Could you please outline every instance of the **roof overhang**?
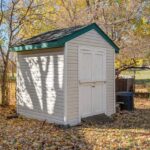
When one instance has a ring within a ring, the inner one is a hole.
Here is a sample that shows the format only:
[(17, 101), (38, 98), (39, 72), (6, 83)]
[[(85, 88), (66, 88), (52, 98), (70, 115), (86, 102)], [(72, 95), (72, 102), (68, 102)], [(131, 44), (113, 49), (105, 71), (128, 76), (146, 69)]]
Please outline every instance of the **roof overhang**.
[(18, 52), (31, 50), (46, 49), (51, 48), (60, 47), (64, 46), (65, 43), (85, 33), (93, 29), (95, 30), (114, 48), (116, 53), (119, 53), (119, 47), (109, 38), (107, 34), (103, 32), (101, 28), (95, 23), (93, 23), (89, 25), (72, 33), (61, 38), (53, 41), (48, 42), (40, 43), (29, 45), (24, 45), (11, 47), (9, 50), (12, 51)]

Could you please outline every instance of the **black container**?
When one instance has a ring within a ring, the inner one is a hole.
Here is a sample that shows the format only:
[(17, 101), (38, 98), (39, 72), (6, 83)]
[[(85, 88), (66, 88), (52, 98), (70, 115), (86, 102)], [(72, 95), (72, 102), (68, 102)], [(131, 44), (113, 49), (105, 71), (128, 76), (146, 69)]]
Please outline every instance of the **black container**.
[(116, 101), (119, 102), (121, 107), (119, 108), (122, 110), (126, 110), (130, 111), (134, 110), (134, 103), (133, 96), (133, 92), (126, 92), (122, 91), (124, 92), (117, 92), (116, 95)]

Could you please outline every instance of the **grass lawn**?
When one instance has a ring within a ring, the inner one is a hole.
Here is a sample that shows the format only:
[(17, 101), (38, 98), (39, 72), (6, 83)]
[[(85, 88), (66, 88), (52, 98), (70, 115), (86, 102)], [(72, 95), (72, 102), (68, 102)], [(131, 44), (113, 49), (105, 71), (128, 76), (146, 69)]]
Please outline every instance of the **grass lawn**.
[[(136, 71), (135, 77), (137, 85), (138, 84), (149, 83), (150, 85), (150, 70), (143, 70), (139, 71)], [(124, 75), (134, 76), (134, 72), (132, 71), (126, 71), (121, 74)]]
[[(135, 78), (136, 92), (150, 92), (150, 70), (139, 70), (141, 71), (136, 71)], [(134, 72), (132, 71), (126, 71), (122, 73), (122, 75), (133, 76), (134, 76)]]
[(114, 149), (123, 150), (133, 149), (150, 150), (150, 101), (137, 99), (136, 98), (135, 103), (136, 110), (133, 112), (124, 112), (115, 114), (112, 118), (113, 121), (108, 123), (109, 122), (99, 124), (91, 122), (92, 123), (83, 123), (79, 126), (74, 127), (65, 129), (56, 125), (42, 122), (35, 120), (20, 117), (13, 119), (6, 119), (6, 117), (12, 113), (15, 113), (13, 109), (4, 108), (0, 108), (0, 149), (4, 150), (21, 149), (37, 149), (41, 150), (45, 149), (60, 150), (58, 149), (64, 150), (68, 150), (72, 149), (77, 150), (77, 149), (88, 150), (92, 149), (99, 150), (104, 149), (109, 150)]
[(145, 84), (150, 86), (150, 70), (145, 70), (143, 71), (137, 71), (136, 74), (136, 84)]

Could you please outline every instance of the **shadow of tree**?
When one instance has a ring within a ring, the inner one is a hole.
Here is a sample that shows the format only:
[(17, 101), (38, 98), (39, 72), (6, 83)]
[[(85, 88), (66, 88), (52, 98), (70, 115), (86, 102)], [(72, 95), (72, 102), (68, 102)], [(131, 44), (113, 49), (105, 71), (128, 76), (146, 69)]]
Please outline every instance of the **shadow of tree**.
[(142, 83), (142, 85), (146, 84), (150, 84), (150, 79), (136, 79), (135, 82), (137, 85), (141, 85)]
[[(63, 115), (64, 115), (63, 109), (59, 108), (64, 106), (63, 99), (63, 86), (64, 88), (63, 79), (63, 71), (65, 70), (60, 70), (63, 68), (60, 55), (62, 55), (62, 52), (58, 53), (54, 53), (53, 55), (48, 55), (43, 53), (41, 56), (39, 56), (35, 54), (27, 56), (22, 57), (21, 66), (21, 68), (19, 74), (18, 73), (20, 82), (20, 86), (23, 86), (22, 91), (17, 92), (18, 94), (19, 99), (22, 103), (22, 108), (30, 114), (34, 109), (34, 113), (38, 112), (39, 116), (41, 114), (45, 114), (46, 116), (42, 119), (47, 121), (48, 117), (55, 116), (59, 117), (63, 120), (64, 119)], [(79, 128), (74, 127), (70, 128), (65, 128), (61, 126), (55, 125), (55, 129), (56, 127), (59, 131), (57, 136), (57, 140), (56, 138), (51, 145), (57, 145), (56, 149), (57, 148), (61, 148), (61, 144), (59, 147), (55, 142), (58, 142), (60, 138), (60, 142), (69, 143), (71, 149), (80, 149), (83, 147), (81, 146), (88, 147), (92, 147), (86, 140), (83, 135), (82, 132), (79, 132)], [(40, 133), (45, 132), (43, 128), (45, 128), (45, 124), (41, 129), (36, 132), (40, 132), (39, 133), (37, 136), (38, 139), (40, 135)], [(30, 105), (29, 105), (23, 101), (22, 101), (26, 96), (26, 102), (31, 103)], [(53, 139), (53, 133), (46, 133), (47, 134), (51, 134), (51, 138)], [(25, 94), (27, 95), (22, 95), (22, 92)], [(55, 137), (57, 133), (57, 131), (54, 136)], [(53, 110), (52, 112), (50, 111)], [(49, 128), (47, 131), (48, 132)]]
[(149, 142), (150, 130), (150, 103), (148, 100), (146, 105), (145, 103), (146, 101), (141, 100), (140, 105), (132, 112), (123, 111), (112, 116), (112, 121), (100, 122), (101, 121), (84, 122), (79, 126), (72, 127), (68, 128), (65, 128), (61, 126), (44, 122), (37, 121), (32, 119), (20, 118), (16, 118), (12, 120), (6, 120), (5, 115), (1, 115), (1, 111), (3, 114), (10, 113), (7, 108), (1, 108), (5, 110), (3, 112), (0, 107), (0, 135), (4, 136), (0, 136), (0, 146), (4, 149), (9, 149), (9, 147), (17, 149), (18, 145), (28, 149), (32, 148), (39, 149), (90, 149), (88, 150), (97, 149), (136, 149), (139, 147), (142, 149), (149, 148), (150, 144)]
[[(42, 118), (47, 120), (49, 116), (57, 116), (63, 119), (63, 111), (59, 108), (63, 106), (63, 93), (63, 78), (59, 77), (60, 73), (58, 61), (59, 61), (59, 54), (56, 54), (50, 57), (43, 53), (44, 59), (39, 56), (34, 59), (29, 59), (23, 58), (23, 67), (20, 71), (20, 78), (22, 79), (19, 84), (25, 85), (24, 86), (23, 90), (27, 92), (27, 97), (31, 103), (32, 107), (25, 103), (23, 103), (24, 107), (27, 111), (31, 111), (33, 109), (40, 114), (42, 113), (46, 114), (46, 118)], [(54, 127), (57, 128), (50, 132), (49, 129), (50, 127), (47, 128), (46, 132), (42, 129), (37, 128), (37, 132), (42, 132), (36, 135), (38, 139), (41, 135), (43, 142), (47, 134), (52, 141), (46, 143), (50, 143), (55, 145), (58, 140), (61, 143), (67, 143), (69, 140), (71, 148), (78, 149), (82, 148), (82, 145), (86, 145), (87, 149), (92, 149), (94, 145), (91, 144), (87, 139), (87, 133), (85, 133), (85, 129), (94, 130), (101, 129), (95, 132), (98, 134), (101, 133), (109, 133), (115, 132), (111, 130), (122, 129), (133, 129), (137, 128), (142, 129), (150, 129), (150, 109), (137, 109), (133, 112), (124, 112), (116, 114), (112, 117), (113, 121), (111, 122), (107, 122), (99, 123), (91, 121), (90, 124), (86, 122), (82, 122), (81, 126), (74, 127), (66, 129), (61, 128), (57, 126)], [(19, 92), (23, 92), (18, 90), (18, 96), (21, 101), (22, 95), (19, 95)], [(53, 107), (52, 112), (49, 112), (49, 107)], [(124, 133), (128, 134), (129, 130)], [(55, 135), (57, 135), (58, 139), (55, 138)], [(62, 85), (61, 85), (60, 81), (62, 79)], [(57, 148), (61, 148), (60, 144)], [(42, 136), (44, 131), (44, 137)], [(55, 131), (56, 129), (60, 132)], [(135, 132), (131, 134), (136, 134)], [(93, 136), (95, 135), (90, 135)]]
[(39, 68), (41, 75), (41, 82), (42, 96), (43, 110), (43, 112), (47, 113), (47, 108), (48, 110), (47, 105), (47, 94), (46, 79), (47, 75), (49, 70), (48, 71), (50, 62), (50, 57), (45, 57), (47, 58), (46, 63), (43, 69), (42, 66), (42, 58), (38, 58), (37, 64), (38, 63), (39, 64)]
[[(40, 55), (42, 56), (35, 55), (31, 56), (23, 57), (23, 64), (21, 64), (20, 72), (19, 74), (20, 86), (25, 86), (21, 89), (24, 91), (17, 91), (19, 99), (23, 104), (24, 109), (26, 109), (30, 111), (34, 110), (34, 111), (39, 113), (43, 113), (47, 115), (55, 116), (60, 115), (58, 116), (63, 118), (63, 105), (59, 106), (58, 107), (59, 103), (63, 103), (64, 102), (59, 100), (63, 100), (63, 76), (59, 71), (59, 55), (62, 55), (62, 53), (58, 54), (54, 53), (54, 54), (46, 56), (46, 54)], [(22, 92), (25, 94), (24, 96), (29, 99), (25, 101), (27, 101), (33, 104), (30, 104), (34, 107), (28, 106), (27, 105), (27, 104), (22, 101), (23, 97), (22, 96)], [(62, 107), (62, 111), (57, 110), (61, 107)], [(49, 110), (48, 107), (52, 107)], [(62, 84), (61, 86), (60, 88), (60, 84)], [(62, 72), (63, 74), (63, 69)]]
[(108, 119), (108, 116), (105, 121), (103, 116), (102, 120), (100, 115), (99, 120), (94, 120), (94, 118), (88, 119), (90, 120), (85, 121), (85, 124), (83, 121), (83, 127), (84, 125), (88, 127), (89, 126), (93, 128), (111, 129), (140, 129), (149, 130), (150, 128), (150, 109), (135, 109), (135, 110), (131, 112), (125, 111), (118, 113), (114, 114), (113, 116)]
[[(33, 80), (32, 78), (32, 74), (30, 68), (29, 63), (33, 65), (37, 62), (32, 61), (34, 60), (28, 62), (28, 64), (25, 59), (23, 59), (24, 65), (25, 66), (21, 66), (20, 71), (19, 69), (20, 73), (19, 71), (18, 76), (20, 84), (19, 86), (22, 86), (22, 89), (18, 88), (17, 89), (17, 96), (20, 98), (18, 98), (21, 103), (23, 103), (23, 107), (28, 108), (26, 104), (23, 100), (23, 97), (22, 92), (25, 93), (23, 92), (27, 92), (32, 104), (33, 108), (33, 109), (37, 110), (35, 109), (41, 110), (41, 108), (38, 96), (36, 90), (36, 85)], [(31, 93), (31, 89), (32, 87), (32, 91)]]

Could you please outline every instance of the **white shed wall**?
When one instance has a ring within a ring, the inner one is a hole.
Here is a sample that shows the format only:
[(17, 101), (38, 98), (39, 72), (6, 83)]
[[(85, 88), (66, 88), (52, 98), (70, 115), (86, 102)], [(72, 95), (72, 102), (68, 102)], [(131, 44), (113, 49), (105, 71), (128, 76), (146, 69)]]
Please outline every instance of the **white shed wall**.
[(17, 53), (17, 105), (17, 109), (18, 113), (27, 116), (31, 118), (36, 118), (42, 120), (47, 120), (50, 122), (63, 123), (64, 121), (64, 66), (64, 48), (56, 48), (58, 49), (42, 50), (36, 50), (34, 53), (33, 51), (29, 52), (25, 52)]
[(115, 113), (115, 98), (114, 94), (115, 90), (114, 69), (114, 59), (115, 51), (98, 33), (94, 30), (92, 30), (88, 32), (66, 43), (65, 47), (66, 53), (66, 61), (67, 59), (66, 66), (67, 70), (65, 71), (67, 72), (65, 77), (67, 78), (66, 89), (66, 97), (67, 111), (66, 115), (67, 121), (69, 124), (76, 124), (80, 122), (79, 113), (79, 96), (78, 91), (79, 93), (78, 86), (78, 50), (79, 46), (88, 46), (95, 47), (106, 50), (106, 102), (106, 114), (109, 115)]

